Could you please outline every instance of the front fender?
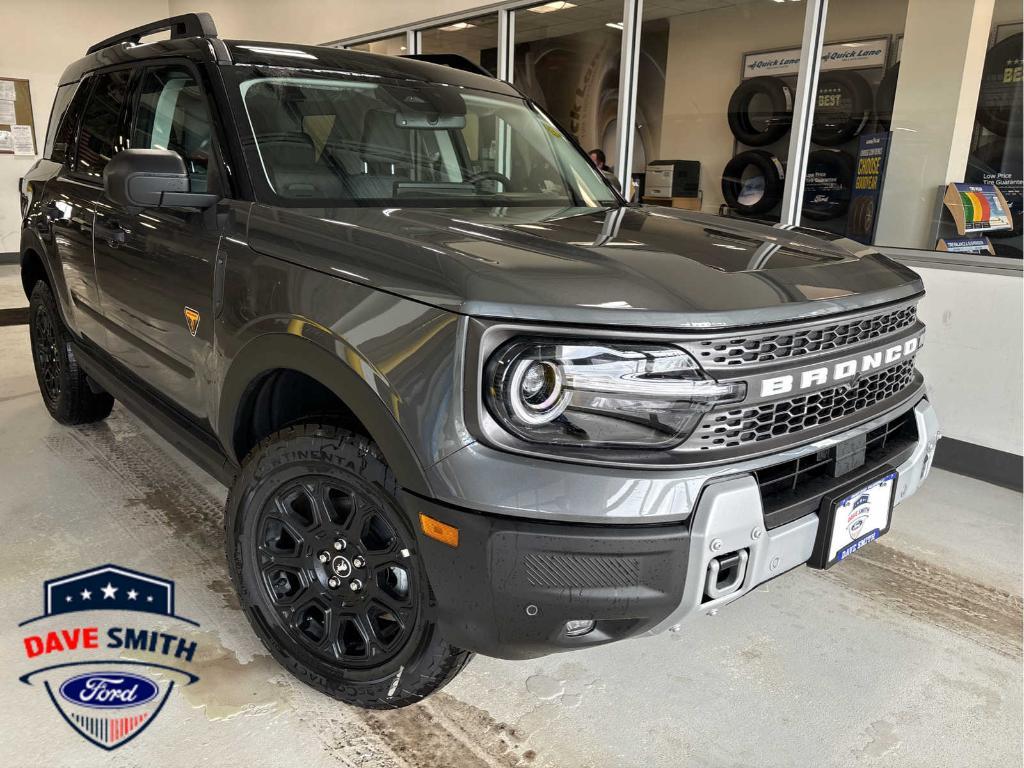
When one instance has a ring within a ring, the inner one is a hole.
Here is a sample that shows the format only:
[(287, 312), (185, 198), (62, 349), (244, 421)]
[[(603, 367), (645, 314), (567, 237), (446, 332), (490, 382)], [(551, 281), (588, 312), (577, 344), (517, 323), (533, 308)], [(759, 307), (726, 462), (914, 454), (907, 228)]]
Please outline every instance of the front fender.
[[(291, 369), (309, 376), (330, 390), (352, 410), (384, 453), (400, 484), (409, 491), (428, 495), (430, 491), (423, 467), (404, 432), (375, 389), (378, 385), (370, 371), (364, 368), (362, 376), (347, 362), (310, 340), (294, 333), (280, 332), (261, 335), (246, 343), (233, 358), (223, 384), (217, 430), (222, 444), (232, 450), (234, 427), (244, 394), (251, 383), (263, 374), (276, 369)], [(369, 384), (363, 376), (371, 377)], [(235, 457), (240, 462), (243, 457)]]

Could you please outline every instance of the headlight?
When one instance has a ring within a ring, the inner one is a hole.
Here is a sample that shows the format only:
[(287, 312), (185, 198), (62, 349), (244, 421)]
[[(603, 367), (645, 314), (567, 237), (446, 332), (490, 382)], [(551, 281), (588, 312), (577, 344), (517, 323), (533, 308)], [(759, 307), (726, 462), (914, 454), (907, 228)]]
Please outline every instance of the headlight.
[(691, 433), (714, 404), (741, 399), (745, 393), (744, 383), (719, 383), (707, 376), (689, 354), (673, 346), (648, 344), (544, 339), (516, 339), (495, 351), (485, 369), (484, 398), (488, 410), (504, 428), (521, 439), (532, 442), (558, 445), (645, 448), (662, 448), (678, 444)]

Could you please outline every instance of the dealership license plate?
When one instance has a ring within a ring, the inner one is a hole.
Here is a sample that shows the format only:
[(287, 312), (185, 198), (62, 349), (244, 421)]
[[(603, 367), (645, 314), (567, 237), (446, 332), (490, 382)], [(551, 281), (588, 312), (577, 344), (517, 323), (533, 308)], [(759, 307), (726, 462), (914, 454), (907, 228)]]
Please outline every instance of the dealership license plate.
[(835, 505), (826, 562), (828, 566), (845, 559), (886, 532), (889, 526), (897, 477), (897, 472), (892, 472), (867, 486), (837, 501)]

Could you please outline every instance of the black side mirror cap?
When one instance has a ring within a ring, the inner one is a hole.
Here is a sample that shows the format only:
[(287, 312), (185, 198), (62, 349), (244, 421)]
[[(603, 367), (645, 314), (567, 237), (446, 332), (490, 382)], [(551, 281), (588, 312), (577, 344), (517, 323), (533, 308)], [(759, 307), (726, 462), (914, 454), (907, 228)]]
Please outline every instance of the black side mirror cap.
[(104, 191), (110, 200), (119, 206), (135, 208), (173, 207), (178, 208), (208, 208), (217, 202), (218, 196), (211, 194), (189, 192), (189, 180), (183, 159), (175, 151), (156, 149), (128, 149), (117, 153), (107, 164), (103, 172)]

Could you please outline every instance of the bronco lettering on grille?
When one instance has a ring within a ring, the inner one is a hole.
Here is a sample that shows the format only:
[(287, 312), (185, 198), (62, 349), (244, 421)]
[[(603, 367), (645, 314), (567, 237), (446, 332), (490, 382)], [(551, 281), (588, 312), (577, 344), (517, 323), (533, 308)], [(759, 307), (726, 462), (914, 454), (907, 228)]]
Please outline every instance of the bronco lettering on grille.
[(920, 345), (920, 337), (915, 337), (875, 352), (844, 360), (825, 366), (804, 371), (798, 376), (788, 374), (764, 379), (761, 383), (760, 397), (770, 397), (813, 388), (854, 378), (859, 374), (870, 371), (895, 362), (914, 353)]

